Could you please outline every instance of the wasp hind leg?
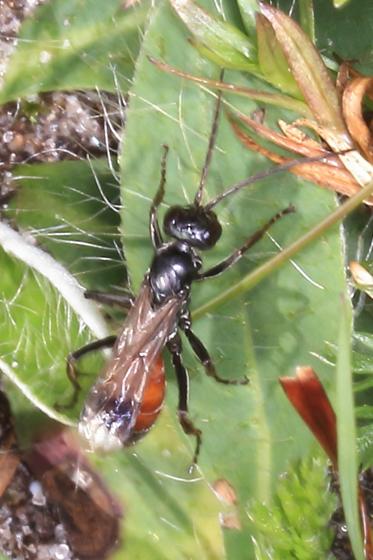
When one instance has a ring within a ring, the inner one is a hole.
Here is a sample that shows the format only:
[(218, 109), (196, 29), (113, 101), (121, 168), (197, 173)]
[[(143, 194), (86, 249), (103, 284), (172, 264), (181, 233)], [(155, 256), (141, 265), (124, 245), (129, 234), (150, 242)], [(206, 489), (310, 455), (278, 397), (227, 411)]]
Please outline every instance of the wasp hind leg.
[(181, 354), (182, 350), (181, 340), (178, 334), (177, 334), (168, 342), (167, 347), (171, 354), (172, 362), (175, 370), (179, 391), (178, 414), (178, 418), (183, 431), (188, 435), (193, 435), (196, 439), (196, 444), (192, 462), (189, 471), (190, 473), (197, 463), (202, 441), (202, 434), (201, 430), (197, 428), (189, 417), (188, 406), (189, 380), (188, 374), (186, 369), (182, 362)]
[(77, 350), (69, 354), (67, 358), (66, 371), (67, 376), (73, 387), (73, 393), (70, 400), (66, 403), (62, 404), (58, 403), (54, 404), (57, 410), (66, 410), (74, 407), (77, 402), (79, 393), (81, 389), (81, 387), (78, 381), (79, 372), (76, 366), (78, 360), (85, 355), (95, 351), (113, 346), (117, 338), (114, 334), (98, 340), (88, 344)]

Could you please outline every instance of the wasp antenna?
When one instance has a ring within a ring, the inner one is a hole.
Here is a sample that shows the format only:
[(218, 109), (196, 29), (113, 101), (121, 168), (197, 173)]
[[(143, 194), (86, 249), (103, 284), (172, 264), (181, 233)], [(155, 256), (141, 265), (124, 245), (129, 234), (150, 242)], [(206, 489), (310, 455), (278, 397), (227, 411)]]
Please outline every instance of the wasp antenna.
[[(215, 109), (211, 131), (209, 141), (208, 147), (204, 164), (201, 175), (199, 186), (195, 196), (194, 203), (197, 207), (200, 205), (203, 192), (204, 188), (207, 178), (215, 145), (218, 129), (220, 112), (221, 108), (222, 92), (221, 89), (218, 94)], [(224, 77), (224, 70), (222, 70), (220, 74), (219, 81), (222, 82)]]
[(153, 201), (152, 207), (158, 207), (163, 200), (165, 192), (166, 174), (167, 162), (167, 158), (169, 151), (169, 146), (163, 143), (162, 147), (162, 151), (163, 149), (161, 160), (161, 174), (159, 186), (157, 192)]
[(169, 150), (168, 145), (164, 144), (162, 145), (163, 151), (161, 161), (161, 174), (159, 186), (151, 205), (150, 211), (150, 215), (149, 226), (151, 238), (154, 248), (157, 248), (161, 246), (163, 242), (162, 236), (158, 221), (157, 214), (158, 208), (162, 202), (165, 194), (166, 174), (167, 158)]
[(292, 160), (282, 164), (257, 173), (233, 185), (225, 190), (205, 205), (206, 211), (211, 209), (223, 200), (229, 196), (236, 193), (246, 186), (250, 186), (258, 181), (279, 173), (287, 171), (295, 167), (303, 164), (307, 164), (335, 158), (339, 155), (339, 153), (331, 152), (322, 155), (295, 160)]

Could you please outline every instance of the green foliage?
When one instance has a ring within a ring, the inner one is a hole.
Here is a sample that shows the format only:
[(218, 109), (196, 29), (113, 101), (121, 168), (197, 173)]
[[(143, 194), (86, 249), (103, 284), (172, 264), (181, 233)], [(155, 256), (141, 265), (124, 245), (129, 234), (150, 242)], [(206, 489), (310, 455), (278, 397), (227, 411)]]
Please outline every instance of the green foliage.
[[(337, 229), (332, 229), (323, 238), (296, 257), (296, 263), (311, 279), (311, 283), (289, 264), (270, 276), (252, 291), (223, 305), (195, 322), (195, 330), (209, 349), (221, 375), (236, 379), (247, 373), (250, 379), (249, 387), (226, 387), (217, 385), (205, 377), (201, 367), (185, 352), (191, 375), (190, 409), (193, 420), (204, 429), (200, 466), (207, 480), (224, 477), (233, 484), (241, 502), (253, 496), (261, 500), (270, 500), (275, 482), (290, 460), (308, 452), (310, 440), (300, 422), (281, 394), (277, 379), (279, 375), (292, 374), (295, 365), (312, 362), (326, 381), (333, 372), (309, 354), (323, 354), (326, 340), (336, 340), (340, 297), (346, 288), (343, 266), (343, 251)], [(206, 150), (215, 99), (206, 92), (154, 68), (146, 58), (148, 53), (190, 73), (217, 78), (218, 70), (202, 60), (191, 46), (166, 3), (160, 3), (152, 15), (136, 69), (121, 161), (124, 208), (122, 213), (125, 249), (133, 286), (139, 286), (151, 257), (151, 244), (146, 241), (148, 226), (144, 204), (148, 207), (159, 183), (161, 147), (166, 142), (170, 148), (168, 162), (165, 206), (191, 200), (197, 185)], [(293, 202), (298, 212), (275, 225), (272, 234), (282, 247), (296, 239), (335, 207), (334, 196), (286, 175), (250, 188), (216, 209), (225, 227), (223, 237), (214, 251), (206, 255), (206, 267), (220, 260), (275, 212)], [(261, 158), (244, 150), (234, 138), (226, 120), (222, 118), (215, 155), (207, 187), (207, 200), (227, 186), (267, 166)], [(241, 280), (243, 276), (274, 253), (275, 246), (267, 239), (256, 246), (240, 264), (218, 279), (193, 287), (192, 305), (195, 310)], [(247, 538), (248, 528), (244, 522), (243, 531), (226, 538), (227, 556), (234, 559), (239, 541), (243, 560), (252, 554)], [(176, 401), (176, 387), (170, 371), (168, 407)], [(248, 114), (255, 105), (243, 100), (239, 107)], [(286, 112), (275, 111), (267, 117), (274, 120)], [(192, 445), (180, 431), (180, 441)], [(236, 104), (236, 98), (230, 97), (228, 102)], [(249, 77), (243, 83), (251, 84)]]
[[(317, 242), (251, 291), (195, 321), (195, 329), (212, 354), (221, 375), (232, 378), (251, 377), (249, 387), (226, 387), (214, 384), (187, 349), (185, 354), (191, 377), (191, 418), (204, 430), (199, 472), (191, 477), (186, 474), (194, 444), (181, 430), (175, 415), (178, 390), (170, 367), (166, 406), (155, 429), (135, 448), (106, 457), (91, 457), (123, 506), (123, 542), (113, 558), (180, 560), (190, 558), (249, 560), (253, 553), (249, 536), (261, 532), (269, 537), (262, 554), (273, 545), (269, 538), (270, 527), (277, 527), (287, 544), (300, 535), (316, 538), (318, 550), (326, 550), (330, 536), (325, 528), (330, 497), (325, 498), (320, 464), (303, 462), (298, 472), (277, 483), (289, 462), (309, 454), (310, 438), (278, 388), (277, 376), (291, 374), (297, 364), (311, 363), (327, 383), (331, 381), (333, 368), (314, 357), (326, 354), (326, 341), (336, 344), (340, 296), (347, 293), (344, 247), (338, 228), (333, 228)], [(124, 91), (130, 90), (130, 105), (120, 165), (123, 208), (119, 217), (109, 206), (118, 202), (114, 180), (104, 162), (93, 163), (104, 198), (87, 163), (77, 162), (24, 167), (19, 170), (21, 188), (8, 214), (21, 228), (31, 232), (41, 245), (76, 275), (85, 287), (107, 289), (123, 284), (125, 271), (110, 243), (116, 240), (120, 226), (133, 287), (137, 289), (149, 264), (152, 252), (148, 236), (148, 210), (159, 180), (161, 145), (166, 142), (170, 147), (165, 204), (160, 213), (170, 204), (190, 201), (197, 185), (207, 146), (214, 102), (212, 93), (159, 71), (148, 62), (149, 53), (197, 75), (218, 78), (218, 69), (202, 59), (189, 42), (190, 34), (164, 0), (151, 9), (143, 38), (141, 34), (148, 8), (147, 3), (127, 13), (119, 11), (119, 2), (56, 0), (38, 10), (33, 19), (25, 23), (1, 95), (3, 101), (41, 91), (99, 87), (113, 91), (117, 76)], [(1, 251), (0, 356), (46, 408), (72, 391), (65, 377), (65, 356), (92, 336), (62, 299), (41, 276)], [(277, 211), (293, 202), (298, 212), (276, 225), (271, 234), (279, 246), (287, 246), (337, 207), (333, 195), (291, 176), (276, 177), (243, 192), (217, 209), (225, 229), (220, 245), (206, 257), (206, 267), (220, 260)], [(228, 185), (268, 166), (263, 159), (245, 151), (235, 139), (223, 115), (206, 197), (211, 197)], [(194, 287), (192, 305), (196, 311), (279, 250), (269, 237), (261, 242), (236, 268), (220, 278)], [(219, 523), (220, 506), (210, 489), (211, 481), (224, 476), (235, 487), (240, 505), (242, 529), (223, 536)], [(228, 36), (232, 50), (227, 54), (247, 66), (246, 52), (255, 59), (252, 40), (222, 24), (212, 29), (215, 43)], [(42, 424), (46, 420), (26, 398), (13, 389), (12, 399), (20, 430), (24, 432), (37, 420)], [(242, 507), (253, 496), (257, 504), (277, 502), (273, 515), (258, 504), (249, 524)], [(100, 367), (100, 360), (84, 364), (83, 385), (87, 388)], [(226, 101), (248, 114), (257, 105), (225, 95)], [(289, 116), (284, 110), (274, 109), (266, 115), (270, 122)], [(252, 30), (252, 14), (238, 3), (246, 26)], [(297, 504), (303, 503), (304, 533), (297, 525)], [(318, 28), (322, 40), (328, 38), (330, 18)], [(241, 74), (231, 75), (250, 88), (256, 81)], [(203, 6), (216, 16), (216, 2), (206, 0)], [(53, 55), (43, 64), (39, 58), (44, 51)], [(51, 39), (67, 48), (51, 50)], [(336, 29), (332, 41), (342, 41)], [(78, 419), (78, 410), (71, 412), (73, 420)]]
[(273, 502), (268, 506), (258, 502), (251, 503), (249, 507), (249, 516), (255, 527), (255, 552), (257, 560), (317, 560), (327, 557), (333, 537), (331, 530), (327, 529), (331, 515), (336, 507), (337, 500), (328, 490), (327, 468), (322, 458), (306, 457), (280, 478), (276, 486)]
[[(68, 267), (86, 287), (102, 287), (122, 282), (125, 277), (124, 265), (112, 244), (117, 236), (118, 216), (100, 196), (96, 180), (106, 192), (106, 196), (114, 201), (118, 195), (118, 189), (112, 184), (113, 178), (106, 162), (97, 160), (91, 165), (87, 162), (64, 162), (21, 167), (22, 175), (19, 179), (20, 186), (7, 211), (7, 217), (17, 221), (18, 226), (31, 231), (45, 249), (53, 254), (58, 261)], [(2, 345), (1, 350), (7, 364), (13, 367), (18, 382), (28, 388), (31, 395), (53, 409), (57, 401), (61, 403), (69, 398), (71, 387), (64, 373), (66, 355), (73, 349), (85, 344), (89, 338), (89, 331), (71, 311), (70, 307), (42, 276), (2, 251), (0, 255), (2, 272), (1, 293), (3, 304), (0, 309)], [(95, 373), (102, 362), (95, 357), (95, 362), (91, 363), (91, 373)], [(101, 260), (106, 263), (105, 274), (98, 265)], [(91, 384), (90, 377), (85, 377), (83, 385)], [(69, 416), (76, 419), (77, 411)]]
[(171, 3), (177, 12), (179, 16), (193, 33), (193, 42), (196, 46), (201, 47), (207, 58), (227, 68), (239, 70), (254, 71), (257, 67), (256, 58), (257, 58), (255, 42), (246, 37), (240, 30), (228, 23), (212, 16), (191, 0), (181, 3), (176, 0), (171, 0)]
[(119, 215), (115, 208), (120, 203), (119, 188), (106, 159), (97, 159), (90, 161), (64, 161), (51, 164), (21, 165), (14, 172), (20, 188), (8, 207), (7, 217), (15, 219), (20, 227), (33, 230), (38, 240), (54, 257), (71, 271), (87, 289), (107, 289), (108, 285), (123, 285), (126, 275), (125, 266), (121, 255), (112, 244), (118, 239)]
[(108, 0), (101, 4), (94, 0), (68, 0), (55, 0), (38, 8), (33, 18), (26, 20), (23, 25), (19, 37), (19, 45), (10, 61), (3, 86), (0, 92), (0, 103), (45, 91), (80, 89), (100, 87), (109, 91), (115, 91), (115, 83), (113, 79), (113, 67), (120, 78), (120, 86), (123, 91), (128, 89), (141, 39), (141, 28), (144, 24), (148, 6), (145, 0), (140, 6), (131, 10), (123, 10), (120, 0)]

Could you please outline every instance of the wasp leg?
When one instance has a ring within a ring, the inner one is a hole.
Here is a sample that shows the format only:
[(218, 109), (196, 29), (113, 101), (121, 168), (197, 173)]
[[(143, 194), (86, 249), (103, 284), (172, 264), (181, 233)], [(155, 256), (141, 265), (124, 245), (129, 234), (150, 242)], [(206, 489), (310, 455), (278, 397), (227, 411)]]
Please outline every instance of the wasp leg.
[(201, 280), (219, 275), (234, 264), (254, 245), (261, 239), (274, 223), (281, 219), (284, 216), (295, 211), (295, 207), (291, 205), (276, 214), (262, 227), (251, 236), (247, 240), (239, 249), (235, 250), (232, 254), (222, 261), (208, 270), (198, 275), (197, 280)]
[(78, 381), (78, 377), (79, 373), (76, 367), (76, 363), (80, 358), (89, 353), (100, 349), (113, 346), (117, 338), (114, 334), (98, 340), (88, 344), (81, 348), (69, 354), (67, 358), (66, 371), (67, 376), (73, 387), (73, 393), (71, 399), (65, 404), (55, 404), (55, 408), (58, 410), (68, 409), (74, 407), (77, 401), (81, 387)]
[(90, 290), (84, 291), (84, 297), (87, 299), (93, 300), (99, 303), (110, 305), (116, 305), (127, 310), (133, 306), (134, 300), (134, 296), (127, 294), (113, 294), (105, 292), (96, 291)]
[(157, 212), (158, 208), (162, 201), (164, 197), (165, 192), (166, 174), (166, 165), (167, 157), (169, 149), (167, 145), (163, 145), (163, 153), (161, 161), (161, 176), (159, 186), (156, 194), (152, 202), (150, 213), (149, 227), (150, 235), (154, 249), (156, 250), (160, 248), (163, 243), (163, 240), (159, 225), (157, 216)]
[(189, 316), (186, 318), (182, 318), (179, 325), (185, 334), (195, 354), (204, 367), (207, 375), (211, 377), (220, 383), (230, 385), (244, 385), (249, 383), (249, 380), (246, 376), (241, 379), (228, 379), (220, 377), (216, 370), (215, 366), (206, 348), (200, 340), (191, 329)]
[(200, 429), (196, 428), (189, 416), (188, 411), (189, 378), (187, 371), (182, 362), (181, 356), (182, 348), (181, 339), (177, 333), (167, 344), (167, 347), (171, 354), (172, 361), (176, 374), (179, 392), (178, 413), (178, 418), (184, 432), (188, 435), (193, 435), (196, 439), (196, 445), (190, 470), (192, 470), (198, 459), (202, 440), (202, 433)]

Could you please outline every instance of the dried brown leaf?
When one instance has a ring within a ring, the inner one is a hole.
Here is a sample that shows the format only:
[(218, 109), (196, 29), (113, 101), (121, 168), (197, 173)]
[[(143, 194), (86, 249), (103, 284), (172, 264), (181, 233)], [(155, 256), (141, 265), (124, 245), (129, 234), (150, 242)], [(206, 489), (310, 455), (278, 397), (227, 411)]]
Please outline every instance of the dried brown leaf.
[(370, 131), (364, 120), (363, 113), (363, 99), (367, 92), (373, 88), (373, 77), (358, 77), (349, 82), (345, 88), (343, 93), (342, 102), (343, 114), (350, 134), (365, 156), (371, 162), (373, 162), (373, 139)]
[[(330, 159), (335, 164), (321, 162), (303, 163), (290, 169), (292, 173), (305, 179), (314, 182), (320, 186), (345, 195), (350, 197), (360, 191), (360, 187), (353, 179), (351, 175), (346, 169), (339, 167), (335, 159)], [(292, 158), (287, 158), (262, 146), (256, 142), (240, 128), (237, 122), (233, 121), (231, 123), (235, 133), (241, 142), (249, 149), (257, 152), (266, 157), (275, 163), (282, 164), (292, 160)], [(373, 199), (367, 203), (373, 204)], [(289, 148), (289, 144), (283, 146)], [(308, 151), (302, 149), (303, 153)]]
[[(261, 12), (270, 22), (287, 60), (292, 73), (314, 117), (321, 126), (334, 129), (335, 133), (345, 134), (346, 130), (343, 120), (336, 89), (318, 52), (309, 38), (295, 21), (281, 11), (261, 1), (260, 6)], [(352, 144), (343, 148), (346, 149), (351, 148)]]
[(279, 381), (286, 395), (298, 413), (319, 442), (332, 462), (335, 468), (337, 468), (337, 442), (336, 419), (335, 414), (328, 397), (317, 375), (311, 367), (305, 366), (297, 367), (295, 377), (280, 377)]

